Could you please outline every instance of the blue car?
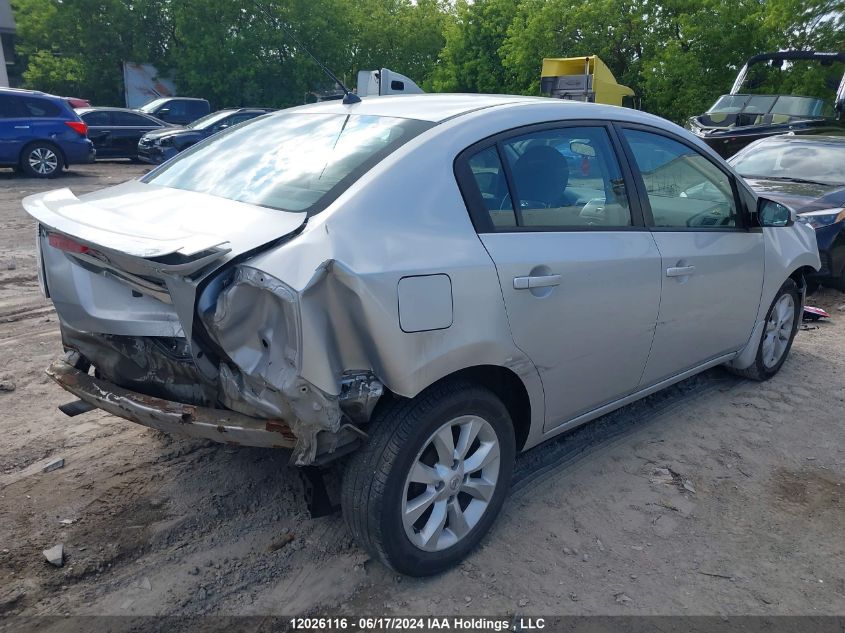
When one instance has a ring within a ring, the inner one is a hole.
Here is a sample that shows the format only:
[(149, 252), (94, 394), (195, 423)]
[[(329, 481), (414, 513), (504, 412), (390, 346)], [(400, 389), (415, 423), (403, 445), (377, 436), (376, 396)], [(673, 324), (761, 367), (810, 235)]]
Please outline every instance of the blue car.
[(845, 136), (779, 135), (758, 140), (736, 154), (728, 161), (747, 181), (758, 194), (775, 200), (795, 210), (800, 218), (814, 229), (822, 265), (821, 270), (811, 276), (809, 280), (845, 290)]
[(95, 151), (92, 143), (87, 137), (87, 126), (68, 103), (62, 98), (35, 91), (0, 88), (0, 166), (11, 167), (31, 177), (48, 178), (54, 177), (61, 173), (62, 169), (72, 164), (88, 163), (94, 161)]

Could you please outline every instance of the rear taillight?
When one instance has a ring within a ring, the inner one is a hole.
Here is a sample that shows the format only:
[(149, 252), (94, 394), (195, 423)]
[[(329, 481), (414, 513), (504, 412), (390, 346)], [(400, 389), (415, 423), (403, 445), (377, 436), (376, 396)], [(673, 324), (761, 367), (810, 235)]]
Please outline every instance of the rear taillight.
[(83, 136), (87, 136), (87, 131), (88, 127), (87, 124), (81, 121), (65, 121), (65, 124), (81, 135)]
[(88, 253), (91, 249), (87, 246), (82, 244), (68, 237), (54, 233), (50, 233), (48, 237), (48, 242), (51, 246), (60, 250), (72, 253)]

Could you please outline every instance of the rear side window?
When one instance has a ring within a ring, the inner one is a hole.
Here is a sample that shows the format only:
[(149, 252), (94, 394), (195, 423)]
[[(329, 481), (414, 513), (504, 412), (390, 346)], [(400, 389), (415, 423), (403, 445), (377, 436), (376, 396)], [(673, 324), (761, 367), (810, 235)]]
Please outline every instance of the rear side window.
[(26, 97), (21, 99), (25, 109), (29, 116), (37, 118), (46, 117), (56, 117), (61, 115), (62, 109), (54, 102), (43, 99), (31, 97)]
[[(500, 230), (510, 227), (539, 230), (565, 230), (573, 228), (624, 228), (633, 225), (623, 176), (606, 128), (585, 126), (547, 129), (506, 139), (495, 146), (480, 151), (468, 159), (468, 164), (494, 228)], [(503, 167), (502, 156), (507, 164)]]
[(639, 130), (625, 129), (624, 134), (642, 176), (652, 213), (654, 226), (660, 228), (731, 228), (737, 226), (737, 210), (731, 179), (706, 157), (695, 150), (679, 142), (664, 136)]
[(285, 211), (316, 213), (324, 208), (370, 168), (399, 147), (433, 125), (429, 122), (407, 119), (363, 115), (290, 113), (258, 118), (241, 126), (229, 128), (187, 150), (144, 177), (143, 182), (199, 192)]
[(111, 125), (111, 114), (107, 111), (93, 111), (81, 115), (81, 117), (88, 126), (97, 127), (105, 127)]
[(115, 126), (126, 127), (148, 127), (152, 126), (152, 122), (145, 117), (133, 113), (118, 111), (111, 112)]
[(190, 102), (185, 102), (187, 111), (189, 118), (195, 119), (199, 118), (203, 116), (209, 112), (209, 108), (204, 102), (200, 101), (188, 101)]
[(516, 216), (514, 212), (505, 174), (496, 147), (494, 146), (481, 151), (469, 158), (468, 163), (494, 227), (500, 229), (517, 226)]

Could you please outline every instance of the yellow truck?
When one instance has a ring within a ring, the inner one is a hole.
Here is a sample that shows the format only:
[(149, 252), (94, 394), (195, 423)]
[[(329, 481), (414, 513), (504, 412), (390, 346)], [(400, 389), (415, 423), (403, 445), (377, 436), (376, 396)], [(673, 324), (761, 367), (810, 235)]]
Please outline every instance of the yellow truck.
[(597, 55), (583, 57), (559, 58), (544, 58), (541, 73), (541, 93), (557, 98), (622, 106), (634, 107), (634, 91), (629, 87), (619, 84), (610, 70)]

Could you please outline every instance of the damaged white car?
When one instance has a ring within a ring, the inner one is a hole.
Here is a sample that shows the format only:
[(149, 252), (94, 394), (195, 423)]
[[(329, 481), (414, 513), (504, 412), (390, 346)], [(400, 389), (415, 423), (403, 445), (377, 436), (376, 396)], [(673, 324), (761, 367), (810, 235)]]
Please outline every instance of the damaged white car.
[(155, 429), (233, 444), (291, 449), (296, 465), (318, 465), (340, 456), (347, 460), (341, 503), (350, 530), (367, 550), (400, 572), (417, 575), (439, 572), (464, 557), (489, 529), (506, 498), (515, 455), (573, 427), (719, 363), (759, 380), (773, 376), (784, 362), (800, 320), (805, 274), (820, 267), (814, 233), (781, 204), (757, 198), (720, 158), (689, 133), (657, 117), (623, 108), (524, 97), (419, 95), (314, 104), (264, 116), (220, 133), (136, 180), (78, 198), (66, 189), (27, 197), (23, 206), (37, 220), (41, 280), (59, 315), (65, 353), (47, 373), (80, 400), (65, 409), (71, 415), (92, 406)]

